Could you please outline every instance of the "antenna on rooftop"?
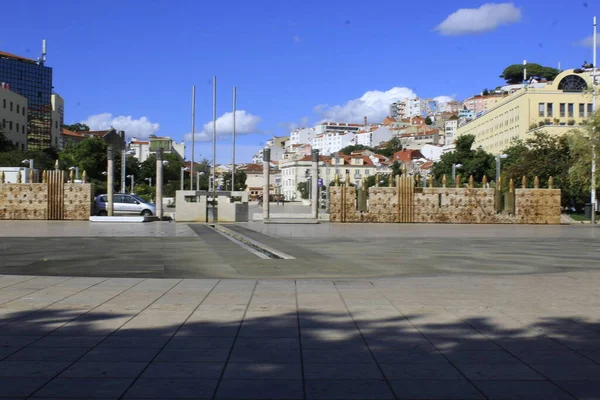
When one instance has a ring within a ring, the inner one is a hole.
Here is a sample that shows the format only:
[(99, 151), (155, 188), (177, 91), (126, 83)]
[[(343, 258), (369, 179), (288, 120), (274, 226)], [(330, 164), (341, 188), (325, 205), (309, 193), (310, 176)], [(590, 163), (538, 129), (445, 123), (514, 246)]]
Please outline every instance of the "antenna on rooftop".
[(42, 54), (40, 58), (38, 60), (39, 65), (44, 65), (46, 61), (47, 50), (46, 39), (43, 39), (42, 44)]

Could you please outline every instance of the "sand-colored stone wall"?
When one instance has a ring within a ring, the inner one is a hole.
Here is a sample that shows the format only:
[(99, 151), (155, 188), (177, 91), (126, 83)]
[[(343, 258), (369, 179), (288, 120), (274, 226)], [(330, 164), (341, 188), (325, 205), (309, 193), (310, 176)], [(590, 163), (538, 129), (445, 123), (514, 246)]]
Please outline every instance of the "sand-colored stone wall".
[[(48, 219), (48, 184), (42, 183), (11, 184), (0, 184), (0, 220), (44, 220)], [(91, 214), (92, 200), (92, 189), (91, 184), (72, 184), (64, 183), (64, 208), (63, 219), (68, 220), (88, 220)]]
[[(515, 223), (530, 224), (560, 224), (560, 189), (515, 189), (515, 215), (507, 212), (496, 213), (495, 189), (477, 188), (415, 188), (412, 198), (413, 216), (413, 223), (450, 223), (473, 224), (498, 223), (511, 224)], [(356, 205), (356, 188), (340, 186), (330, 188), (330, 222), (371, 222), (384, 223), (399, 222), (399, 208), (408, 206), (401, 203), (397, 187), (369, 187), (369, 198), (367, 212), (358, 212)]]

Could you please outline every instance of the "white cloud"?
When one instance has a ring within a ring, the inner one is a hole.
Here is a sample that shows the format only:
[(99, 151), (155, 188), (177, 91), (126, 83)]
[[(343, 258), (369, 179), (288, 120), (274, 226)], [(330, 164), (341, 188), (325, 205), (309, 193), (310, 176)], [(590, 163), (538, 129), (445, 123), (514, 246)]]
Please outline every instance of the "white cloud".
[[(593, 47), (593, 36), (591, 35), (581, 40), (574, 43), (574, 45), (584, 47)], [(600, 47), (600, 40), (597, 40), (596, 47)]]
[(351, 100), (343, 105), (317, 105), (314, 109), (315, 113), (319, 114), (323, 121), (338, 121), (354, 123), (362, 123), (365, 116), (367, 117), (369, 122), (381, 122), (389, 113), (389, 107), (391, 103), (408, 98), (415, 98), (416, 94), (411, 89), (404, 87), (394, 87), (386, 92), (378, 91), (369, 91), (365, 93), (359, 98)]
[(521, 10), (510, 3), (487, 3), (478, 8), (460, 9), (450, 15), (435, 28), (441, 35), (465, 35), (476, 34), (494, 30), (500, 26), (518, 22), (521, 18)]
[(443, 96), (438, 96), (434, 98), (439, 104), (448, 103), (454, 101), (454, 100), (453, 96), (447, 96), (441, 95)]
[(110, 113), (103, 113), (101, 114), (93, 115), (81, 122), (89, 126), (91, 130), (106, 130), (112, 128), (125, 131), (127, 137), (131, 137), (146, 138), (158, 131), (160, 126), (159, 123), (152, 123), (147, 117), (143, 116), (138, 119), (135, 119), (131, 116), (114, 116)]
[[(236, 135), (240, 134), (241, 135), (253, 133), (259, 133), (256, 126), (260, 123), (261, 118), (246, 112), (245, 110), (236, 110)], [(217, 136), (221, 136), (230, 135), (233, 130), (233, 112), (227, 112), (216, 119), (216, 130)], [(203, 130), (195, 134), (195, 139), (198, 141), (205, 141), (212, 140), (213, 122), (211, 121), (203, 125)], [(192, 136), (191, 132), (184, 135), (186, 141), (191, 140)]]
[(297, 122), (282, 122), (277, 125), (285, 130), (285, 131), (290, 132), (296, 129), (311, 126), (309, 117), (305, 116), (304, 116)]

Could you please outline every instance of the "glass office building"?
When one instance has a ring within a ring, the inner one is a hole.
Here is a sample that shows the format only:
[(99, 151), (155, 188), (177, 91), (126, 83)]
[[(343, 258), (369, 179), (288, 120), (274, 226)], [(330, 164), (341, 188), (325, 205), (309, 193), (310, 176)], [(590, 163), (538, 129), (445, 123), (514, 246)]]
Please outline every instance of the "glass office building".
[(11, 90), (27, 98), (28, 102), (28, 150), (42, 150), (52, 146), (52, 105), (51, 101), (52, 91), (52, 68), (42, 65), (35, 61), (0, 51), (0, 82), (4, 82), (10, 85)]

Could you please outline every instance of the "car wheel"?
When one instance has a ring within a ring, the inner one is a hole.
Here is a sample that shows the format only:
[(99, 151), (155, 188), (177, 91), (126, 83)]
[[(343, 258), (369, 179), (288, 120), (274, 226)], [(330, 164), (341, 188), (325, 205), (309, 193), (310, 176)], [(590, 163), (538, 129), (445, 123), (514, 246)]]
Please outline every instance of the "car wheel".
[(145, 209), (147, 210), (142, 211), (141, 215), (144, 216), (152, 216), (153, 214), (151, 210)]
[(101, 210), (96, 214), (99, 216), (107, 216), (107, 211), (105, 210)]

